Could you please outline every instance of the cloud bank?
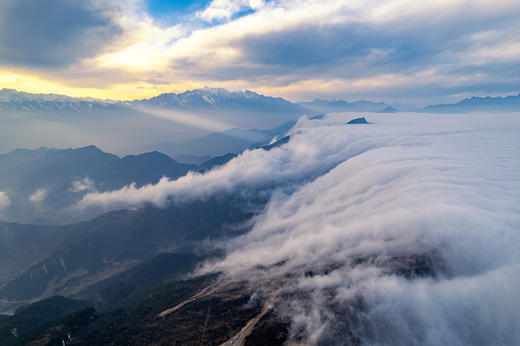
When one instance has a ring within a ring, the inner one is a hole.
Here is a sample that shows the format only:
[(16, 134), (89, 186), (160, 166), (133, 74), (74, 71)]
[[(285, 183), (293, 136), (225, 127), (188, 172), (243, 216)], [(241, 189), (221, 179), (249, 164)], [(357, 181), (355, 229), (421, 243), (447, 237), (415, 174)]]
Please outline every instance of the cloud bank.
[[(515, 344), (520, 341), (518, 316), (520, 305), (516, 292), (520, 287), (520, 183), (518, 118), (472, 117), (395, 118), (358, 129), (367, 137), (380, 144), (343, 162), (330, 171), (289, 195), (275, 194), (263, 214), (259, 215), (251, 232), (230, 243), (226, 259), (209, 267), (249, 281), (268, 297), (281, 288), (280, 299), (275, 299), (278, 311), (290, 321), (292, 339), (313, 344), (358, 343), (372, 345), (424, 345)], [(427, 273), (407, 275), (407, 271), (416, 269), (418, 264)], [(391, 143), (398, 136), (402, 144)], [(376, 137), (384, 131), (385, 139)]]
[[(157, 184), (144, 186), (140, 188), (131, 185), (119, 190), (100, 193), (94, 192), (86, 194), (76, 207), (83, 208), (100, 206), (109, 209), (141, 206), (147, 203), (163, 206), (171, 200), (182, 200), (188, 198), (203, 198), (210, 194), (252, 190), (293, 189), (304, 180), (319, 176), (347, 158), (373, 148), (377, 143), (366, 140), (362, 133), (346, 126), (331, 126), (327, 123), (302, 118), (290, 132), (291, 140), (287, 144), (269, 151), (261, 149), (247, 150), (224, 166), (218, 167), (205, 174), (190, 172), (185, 176), (173, 181), (163, 177)], [(310, 136), (313, 140), (309, 141)]]
[(204, 174), (192, 174), (174, 181), (163, 180), (157, 184), (136, 189), (134, 185), (118, 191), (87, 194), (77, 207), (102, 206), (106, 208), (138, 206), (146, 202), (160, 206), (188, 198), (202, 198), (212, 193), (253, 191), (266, 193), (270, 198), (265, 210), (255, 218), (250, 232), (222, 245), (227, 252), (226, 258), (216, 263), (208, 263), (201, 271), (218, 271), (250, 283), (259, 296), (271, 297), (278, 313), (290, 323), (291, 341), (315, 344), (359, 343), (371, 345), (420, 344), (426, 345), (515, 344), (520, 341), (519, 302), (517, 295), (520, 284), (520, 165), (519, 157), (520, 123), (517, 116), (476, 114), (458, 115), (368, 115), (369, 125), (344, 125), (354, 114), (331, 114), (320, 120), (301, 119), (292, 130), (290, 142), (271, 151), (257, 150), (247, 151), (224, 166)]

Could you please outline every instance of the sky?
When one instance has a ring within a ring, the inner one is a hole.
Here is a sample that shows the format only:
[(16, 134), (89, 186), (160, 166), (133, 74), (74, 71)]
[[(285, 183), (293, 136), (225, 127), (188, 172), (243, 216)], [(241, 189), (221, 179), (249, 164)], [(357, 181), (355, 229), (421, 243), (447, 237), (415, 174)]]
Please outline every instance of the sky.
[(310, 100), (315, 98), (370, 99), (396, 103), (421, 104), (456, 101), (467, 96), (507, 95), (520, 93), (520, 2), (513, 0), (435, 0), (431, 1), (399, 0), (193, 0), (168, 1), (164, 0), (55, 0), (51, 2), (4, 0), (0, 4), (0, 86), (31, 92), (118, 99), (130, 99), (154, 96), (163, 92), (177, 92), (207, 86), (239, 90), (250, 89), (269, 95), (285, 97), (293, 101)]

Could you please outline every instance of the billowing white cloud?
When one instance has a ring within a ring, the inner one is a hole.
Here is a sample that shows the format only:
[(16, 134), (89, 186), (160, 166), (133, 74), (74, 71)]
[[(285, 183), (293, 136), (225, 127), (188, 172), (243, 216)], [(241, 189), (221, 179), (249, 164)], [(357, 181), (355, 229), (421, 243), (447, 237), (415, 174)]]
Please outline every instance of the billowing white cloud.
[(234, 15), (241, 11), (246, 10), (256, 10), (261, 8), (265, 6), (265, 0), (213, 0), (204, 10), (199, 12), (198, 15), (201, 18), (209, 22), (216, 20), (225, 19), (229, 20)]
[[(351, 128), (378, 145), (351, 158), (290, 194), (275, 194), (263, 214), (259, 215), (251, 232), (225, 245), (229, 252), (223, 261), (210, 265), (205, 269), (223, 271), (234, 277), (246, 280), (267, 297), (282, 288), (280, 300), (274, 299), (279, 312), (291, 322), (292, 339), (312, 343), (335, 344), (349, 340), (371, 345), (420, 344), (426, 345), (515, 344), (520, 341), (520, 323), (516, 317), (520, 310), (516, 291), (520, 288), (520, 162), (518, 154), (520, 120), (513, 116), (434, 116), (428, 117), (397, 117), (375, 119), (376, 124)], [(417, 268), (425, 270), (424, 276), (410, 280), (402, 273)], [(332, 136), (336, 125), (328, 130)]]
[(322, 120), (301, 119), (292, 130), (290, 142), (271, 151), (257, 150), (247, 151), (224, 166), (204, 174), (192, 174), (174, 181), (163, 180), (157, 184), (138, 188), (131, 186), (117, 191), (87, 194), (78, 207), (101, 205), (108, 209), (152, 203), (161, 206), (172, 200), (203, 197), (212, 193), (253, 191), (266, 193), (271, 198), (263, 212), (253, 219), (252, 231), (220, 245), (228, 252), (225, 258), (215, 263), (207, 263), (201, 272), (218, 271), (250, 283), (259, 296), (270, 297), (281, 316), (291, 323), (291, 340), (298, 342), (333, 344), (347, 340), (373, 345), (397, 344), (454, 345), (481, 344), (517, 344), (520, 340), (520, 323), (516, 317), (520, 311), (517, 292), (520, 287), (520, 157), (520, 120), (516, 114), (421, 115), (417, 114), (378, 115), (368, 114), (369, 125), (345, 125), (355, 114), (329, 114)]
[(37, 189), (34, 193), (29, 196), (29, 201), (34, 204), (38, 206), (39, 205), (43, 202), (46, 197), (47, 193), (47, 189), (45, 188), (39, 188), (41, 189)]
[[(224, 166), (216, 168), (205, 174), (190, 172), (185, 176), (174, 181), (164, 178), (154, 185), (148, 185), (138, 188), (133, 185), (128, 186), (120, 190), (100, 193), (89, 193), (79, 202), (78, 207), (83, 208), (91, 206), (103, 206), (108, 209), (138, 206), (148, 202), (162, 207), (170, 199), (198, 198), (217, 192), (228, 192), (243, 188), (263, 189), (278, 188), (282, 186), (291, 186), (304, 180), (321, 174), (336, 165), (347, 157), (355, 155), (362, 151), (371, 149), (375, 144), (365, 140), (363, 134), (346, 126), (329, 127), (326, 123), (316, 127), (316, 121), (302, 118), (290, 133), (292, 137), (288, 144), (269, 151), (261, 149), (246, 151)], [(310, 136), (314, 137), (313, 142), (307, 140)]]
[(0, 191), (0, 213), (10, 205), (10, 199), (6, 192), (2, 191)]
[(86, 178), (76, 180), (71, 183), (70, 191), (77, 193), (80, 192), (87, 192), (94, 191), (95, 189), (95, 182), (91, 179), (88, 177), (84, 177)]

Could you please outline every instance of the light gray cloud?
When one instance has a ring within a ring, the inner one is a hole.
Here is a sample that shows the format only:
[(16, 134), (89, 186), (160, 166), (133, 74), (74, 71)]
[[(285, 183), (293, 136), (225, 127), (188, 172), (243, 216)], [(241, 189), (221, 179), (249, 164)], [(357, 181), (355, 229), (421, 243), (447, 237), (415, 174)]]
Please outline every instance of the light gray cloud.
[(77, 193), (93, 191), (95, 190), (95, 182), (91, 179), (88, 177), (84, 177), (86, 178), (76, 180), (71, 183), (70, 191)]
[(77, 87), (101, 88), (112, 95), (139, 94), (139, 87), (149, 97), (151, 92), (174, 91), (206, 85), (227, 87), (232, 89), (247, 88), (299, 100), (319, 97), (334, 98), (375, 98), (383, 100), (417, 103), (443, 103), (471, 95), (500, 95), (518, 93), (520, 62), (520, 26), (517, 19), (520, 6), (517, 1), (503, 0), (497, 2), (456, 0), (417, 3), (409, 0), (344, 1), (336, 0), (292, 1), (232, 0), (212, 1), (205, 10), (187, 14), (173, 25), (168, 26), (147, 13), (143, 0), (121, 1), (84, 0), (77, 2), (62, 0), (43, 5), (36, 1), (22, 2), (9, 0), (0, 6), (0, 64), (4, 67), (16, 66), (21, 74), (31, 71), (46, 79)]
[(35, 191), (28, 198), (30, 202), (37, 206), (39, 206), (45, 199), (47, 195), (47, 189), (45, 188), (40, 188)]
[[(276, 1), (246, 17), (195, 33), (184, 41), (186, 48), (205, 47), (201, 54), (183, 54), (173, 57), (172, 69), (179, 75), (199, 80), (223, 82), (231, 80), (243, 80), (265, 87), (278, 88), (283, 94), (303, 98), (316, 97), (373, 97), (406, 100), (419, 99), (426, 102), (468, 93), (489, 94), (518, 92), (518, 77), (513, 71), (519, 70), (518, 48), (520, 28), (515, 14), (519, 7), (512, 1), (501, 2), (500, 6), (492, 6), (483, 2), (453, 1), (419, 5), (409, 1), (377, 1), (368, 3), (325, 1), (299, 3), (297, 7), (290, 2)], [(326, 84), (332, 80), (341, 80), (345, 83), (321, 92), (315, 85)], [(225, 59), (218, 58), (221, 53), (232, 53)], [(316, 82), (302, 85), (297, 84), (312, 79)], [(202, 32), (206, 33), (208, 42), (204, 43)]]
[(3, 191), (0, 191), (0, 213), (10, 205), (10, 199), (8, 195)]

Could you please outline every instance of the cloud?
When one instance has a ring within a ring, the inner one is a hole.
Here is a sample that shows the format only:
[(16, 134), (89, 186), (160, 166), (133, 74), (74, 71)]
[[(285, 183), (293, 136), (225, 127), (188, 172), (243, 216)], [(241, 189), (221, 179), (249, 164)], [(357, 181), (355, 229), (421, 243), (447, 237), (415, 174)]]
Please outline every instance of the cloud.
[[(295, 342), (334, 344), (349, 339), (366, 344), (423, 344), (427, 345), (514, 344), (520, 340), (516, 315), (520, 309), (516, 291), (519, 287), (520, 257), (517, 250), (520, 243), (519, 191), (516, 147), (520, 139), (514, 132), (520, 124), (514, 117), (495, 118), (487, 116), (469, 118), (436, 117), (406, 117), (376, 120), (375, 125), (354, 128), (379, 145), (350, 158), (323, 175), (289, 194), (274, 194), (264, 213), (258, 216), (251, 232), (227, 244), (227, 259), (208, 267), (247, 281), (267, 297), (283, 287), (280, 300), (274, 300), (278, 310), (291, 324), (291, 332)], [(412, 270), (416, 260), (427, 262), (433, 273), (409, 281), (399, 271)], [(398, 145), (391, 140), (394, 136), (405, 140)]]
[(87, 194), (77, 207), (101, 206), (105, 208), (135, 207), (147, 203), (163, 206), (173, 201), (180, 203), (189, 198), (203, 198), (216, 193), (241, 193), (262, 194), (270, 200), (263, 212), (253, 219), (253, 226), (249, 233), (219, 245), (227, 251), (226, 258), (215, 263), (207, 263), (202, 272), (218, 271), (247, 282), (260, 296), (271, 297), (279, 314), (290, 323), (291, 340), (297, 342), (332, 344), (347, 340), (375, 345), (392, 344), (516, 344), (520, 339), (517, 316), (520, 307), (516, 294), (519, 287), (520, 247), (520, 192), (517, 147), (520, 142), (520, 122), (515, 115), (423, 115), (417, 114), (367, 115), (370, 125), (345, 125), (355, 114), (331, 114), (320, 120), (301, 119), (292, 130), (290, 142), (271, 151), (257, 150), (247, 151), (224, 166), (203, 174), (190, 174), (173, 182), (163, 178), (158, 184), (138, 188), (131, 186), (116, 191)]
[(49, 67), (57, 68), (66, 67), (87, 57), (95, 55), (102, 51), (105, 45), (121, 34), (121, 28), (111, 20), (108, 9), (116, 10), (115, 6), (99, 6), (99, 2), (87, 0), (76, 1), (64, 0), (45, 2), (34, 0), (25, 1), (5, 0), (0, 5), (0, 62), (14, 66)]
[(9, 207), (10, 203), (10, 199), (8, 195), (3, 191), (0, 191), (0, 213), (4, 210)]
[[(158, 206), (163, 206), (173, 198), (179, 200), (204, 197), (214, 193), (221, 193), (234, 192), (241, 189), (274, 189), (282, 187), (290, 188), (304, 180), (321, 174), (336, 165), (347, 157), (371, 148), (375, 144), (364, 141), (361, 134), (346, 127), (336, 127), (333, 134), (324, 126), (314, 127), (314, 121), (302, 118), (291, 132), (292, 136), (288, 144), (268, 151), (260, 149), (246, 151), (224, 166), (218, 167), (205, 174), (190, 172), (185, 176), (173, 181), (163, 177), (156, 185), (148, 185), (138, 188), (134, 185), (127, 186), (120, 190), (97, 193), (89, 193), (78, 203), (77, 208), (85, 208), (99, 206), (109, 209), (140, 206), (147, 203), (151, 203)], [(312, 135), (320, 145), (316, 145), (306, 139)], [(331, 150), (337, 151), (331, 154)]]
[(221, 20), (223, 19), (230, 20), (233, 16), (241, 11), (248, 10), (256, 10), (261, 8), (265, 6), (264, 0), (213, 0), (206, 8), (198, 13), (199, 17), (206, 21), (211, 22), (214, 20)]
[(45, 200), (47, 193), (47, 189), (43, 188), (39, 188), (41, 189), (37, 189), (34, 193), (29, 196), (29, 201), (35, 205), (38, 206)]
[[(358, 91), (347, 88), (337, 88), (326, 93), (344, 97), (344, 93), (362, 96), (371, 94), (388, 99), (393, 96), (401, 98), (411, 94), (423, 98), (427, 95), (413, 94), (418, 83), (414, 76), (430, 74), (428, 89), (434, 88), (438, 96), (480, 86), (482, 92), (491, 81), (498, 82), (510, 78), (505, 72), (502, 79), (488, 70), (505, 60), (492, 55), (499, 44), (505, 47), (498, 51), (512, 52), (517, 42), (519, 29), (510, 13), (518, 8), (516, 4), (507, 2), (493, 9), (481, 2), (438, 2), (431, 6), (399, 1), (353, 2), (335, 1), (291, 2), (279, 1), (245, 17), (209, 28), (194, 31), (187, 37), (176, 42), (171, 67), (178, 74), (201, 80), (215, 80), (222, 83), (233, 80), (241, 79), (263, 89), (294, 86), (291, 96), (320, 92), (312, 83), (305, 84), (306, 89), (297, 85), (303, 81), (341, 79), (344, 85), (370, 78), (376, 82)], [(472, 67), (480, 72), (478, 79), (471, 79), (476, 73), (454, 72), (453, 67)], [(392, 83), (388, 86), (385, 78), (392, 74), (402, 84), (396, 89)], [(489, 31), (499, 32), (493, 39), (477, 34)], [(516, 66), (519, 62), (513, 52), (508, 61)], [(433, 18), (429, 15), (433, 11), (439, 14)], [(447, 81), (452, 88), (444, 87)], [(484, 61), (484, 55), (490, 58)], [(503, 86), (511, 90), (511, 86)]]
[(71, 184), (70, 191), (77, 193), (80, 192), (87, 192), (94, 191), (95, 189), (95, 182), (91, 179), (87, 177), (85, 177), (85, 178), (73, 181)]
[[(135, 94), (137, 85), (146, 96), (173, 88), (177, 91), (196, 85), (224, 86), (232, 89), (249, 88), (269, 94), (277, 93), (293, 99), (319, 97), (361, 98), (366, 97), (424, 103), (459, 99), (470, 94), (501, 94), (518, 92), (518, 52), (520, 29), (516, 14), (520, 9), (518, 2), (512, 1), (439, 1), (418, 4), (412, 1), (398, 0), (356, 1), (324, 0), (311, 1), (213, 0), (204, 10), (195, 10), (173, 24), (167, 25), (147, 13), (142, 1), (121, 2), (117, 1), (101, 2), (92, 0), (76, 3), (71, 16), (63, 16), (49, 7), (60, 19), (56, 23), (78, 17), (68, 30), (61, 30), (56, 36), (51, 29), (35, 31), (39, 20), (25, 20), (24, 30), (18, 28), (20, 24), (4, 21), (6, 42), (2, 45), (11, 49), (2, 51), (5, 60), (23, 67), (56, 64), (51, 70), (42, 67), (36, 72), (46, 79), (78, 88), (101, 88), (109, 95)], [(56, 49), (46, 49), (44, 54), (26, 54), (11, 37), (31, 36), (36, 31), (36, 41)], [(1, 12), (8, 14), (25, 5), (29, 14), (37, 12), (37, 5), (8, 1)], [(100, 33), (105, 33), (106, 40), (90, 39)], [(58, 5), (73, 6), (71, 1), (61, 0)], [(321, 87), (322, 83), (329, 86), (324, 92)], [(55, 68), (67, 64), (71, 66), (60, 69)], [(351, 85), (363, 85), (357, 89)]]
[(520, 340), (518, 316), (520, 305), (518, 299), (520, 260), (520, 192), (517, 148), (520, 141), (520, 122), (515, 114), (423, 115), (419, 114), (367, 115), (370, 125), (344, 125), (355, 113), (330, 114), (320, 120), (301, 119), (291, 131), (291, 139), (287, 144), (270, 151), (258, 150), (247, 151), (224, 166), (204, 174), (192, 174), (174, 181), (163, 179), (157, 184), (138, 188), (131, 186), (112, 192), (87, 194), (78, 206), (83, 208), (100, 205), (108, 209), (137, 206), (147, 203), (163, 206), (174, 201), (180, 203), (189, 198), (203, 198), (217, 192), (263, 194), (269, 201), (264, 211), (253, 219), (251, 232), (219, 245), (228, 253), (224, 259), (205, 265), (201, 272), (218, 271), (245, 282), (261, 297), (272, 297), (275, 309), (290, 325), (290, 341), (314, 344), (335, 344), (347, 342), (375, 345), (395, 344), (456, 345), (479, 344), (516, 344)]

